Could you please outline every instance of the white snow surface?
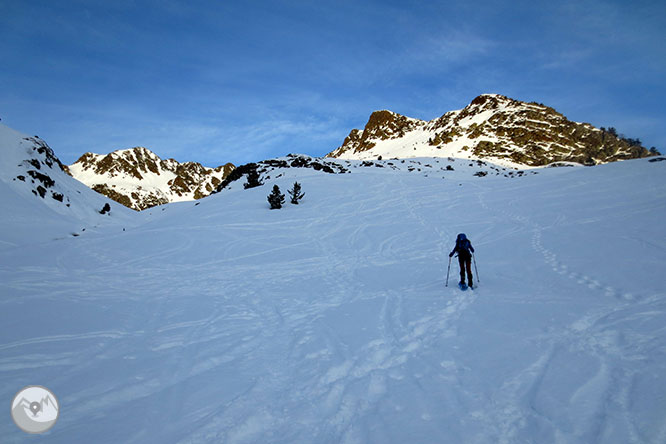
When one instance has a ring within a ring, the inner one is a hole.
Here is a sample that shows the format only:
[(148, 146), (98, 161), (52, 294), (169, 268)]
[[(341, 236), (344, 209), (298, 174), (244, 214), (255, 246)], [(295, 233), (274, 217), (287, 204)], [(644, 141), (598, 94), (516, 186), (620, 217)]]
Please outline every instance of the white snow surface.
[[(429, 176), (386, 168), (355, 168), (351, 174), (332, 175), (305, 169), (289, 169), (263, 186), (246, 190), (239, 186), (198, 201), (160, 206), (73, 237), (33, 243), (28, 233), (17, 231), (11, 245), (0, 250), (0, 397), (9, 405), (14, 394), (26, 385), (45, 385), (57, 395), (60, 406), (59, 422), (43, 437), (44, 442), (149, 443), (434, 443), (666, 443), (666, 239), (662, 230), (666, 209), (666, 163), (642, 159), (594, 167), (545, 169), (522, 178), (475, 177), (459, 168), (452, 172)], [(476, 249), (478, 288), (462, 292), (457, 286), (458, 266), (454, 259), (446, 287), (448, 256), (458, 232), (466, 232)], [(269, 211), (266, 197), (275, 183), (285, 192), (297, 178), (306, 194), (300, 204)], [(8, 412), (0, 417), (2, 442), (33, 442), (13, 424)], [(17, 211), (30, 211), (39, 202), (15, 199)], [(62, 214), (43, 214), (42, 224), (59, 224)]]

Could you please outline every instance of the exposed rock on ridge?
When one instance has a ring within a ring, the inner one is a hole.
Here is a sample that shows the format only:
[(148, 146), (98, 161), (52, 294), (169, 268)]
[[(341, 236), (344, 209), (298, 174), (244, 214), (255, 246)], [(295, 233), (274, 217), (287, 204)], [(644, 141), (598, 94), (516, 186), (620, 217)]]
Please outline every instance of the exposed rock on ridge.
[(378, 111), (373, 113), (363, 131), (356, 129), (352, 130), (341, 146), (326, 156), (351, 159), (374, 159), (380, 157), (454, 157), (486, 160), (511, 167), (541, 166), (556, 162), (573, 162), (589, 165), (649, 156), (648, 150), (614, 134), (594, 127), (589, 124), (573, 122), (553, 109), (542, 104), (523, 102), (495, 94), (486, 94), (476, 97), (465, 109), (448, 112), (441, 117), (428, 122), (410, 118), (388, 111)]
[(22, 160), (18, 167), (24, 167), (27, 177), (21, 174), (17, 175), (13, 180), (18, 180), (26, 183), (30, 187), (33, 194), (42, 198), (50, 197), (54, 200), (69, 206), (69, 197), (63, 193), (57, 191), (56, 184), (56, 179), (57, 175), (67, 171), (66, 168), (57, 157), (51, 148), (40, 138), (35, 136), (22, 138), (21, 145), (26, 145), (26, 159)]
[(234, 165), (230, 163), (214, 168), (207, 168), (196, 162), (180, 163), (173, 159), (164, 160), (146, 148), (138, 147), (130, 149), (115, 151), (106, 155), (86, 153), (68, 168), (71, 175), (96, 191), (130, 208), (140, 210), (166, 203), (199, 199), (207, 196), (234, 170)]
[[(74, 221), (100, 222), (99, 210), (105, 205), (110, 203), (108, 199), (93, 192), (67, 174), (67, 167), (63, 165), (49, 145), (42, 139), (36, 136), (28, 136), (0, 123), (0, 183), (13, 191), (4, 196), (8, 199), (3, 201), (3, 214), (11, 218), (13, 211), (19, 208), (34, 210), (36, 214), (44, 214), (44, 206), (66, 217), (61, 220)], [(123, 213), (116, 211), (117, 207), (109, 205), (109, 209), (114, 216)], [(45, 239), (39, 233), (34, 239)], [(14, 200), (8, 196), (19, 197), (19, 200)], [(108, 210), (104, 218), (111, 216)], [(25, 199), (25, 205), (21, 203), (22, 199)]]
[[(224, 179), (213, 193), (217, 193), (230, 186), (229, 185), (242, 179), (249, 180), (249, 175), (255, 171), (261, 186), (264, 181), (271, 179), (270, 175), (277, 170), (284, 170), (292, 168), (304, 168), (331, 174), (341, 174), (349, 172), (345, 167), (334, 161), (328, 161), (324, 159), (310, 157), (306, 155), (292, 154), (288, 154), (285, 158), (281, 158), (264, 160), (256, 163), (250, 163), (238, 166)], [(278, 177), (282, 176), (278, 172)]]

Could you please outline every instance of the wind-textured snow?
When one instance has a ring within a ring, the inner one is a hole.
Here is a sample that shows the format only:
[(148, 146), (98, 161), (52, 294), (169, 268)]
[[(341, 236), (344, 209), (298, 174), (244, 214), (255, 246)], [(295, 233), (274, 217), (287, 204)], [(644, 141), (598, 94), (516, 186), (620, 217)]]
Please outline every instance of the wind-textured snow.
[[(60, 404), (60, 419), (44, 438), (49, 443), (95, 442), (100, 443), (298, 443), (548, 443), (666, 443), (666, 239), (662, 231), (666, 208), (666, 163), (636, 160), (595, 167), (547, 169), (515, 179), (453, 175), (425, 176), (383, 168), (363, 168), (341, 176), (294, 168), (259, 188), (226, 190), (197, 202), (171, 204), (136, 214), (130, 227), (126, 221), (35, 245), (19, 235), (12, 246), (0, 250), (0, 397), (8, 403), (24, 385), (44, 385), (55, 393)], [(447, 255), (458, 232), (466, 232), (476, 249), (479, 288), (463, 292), (456, 287), (458, 267), (454, 260), (446, 288)], [(300, 204), (269, 211), (266, 197), (275, 182), (285, 192), (297, 178), (306, 194)], [(15, 427), (7, 411), (0, 419), (2, 442), (27, 442), (32, 438)]]

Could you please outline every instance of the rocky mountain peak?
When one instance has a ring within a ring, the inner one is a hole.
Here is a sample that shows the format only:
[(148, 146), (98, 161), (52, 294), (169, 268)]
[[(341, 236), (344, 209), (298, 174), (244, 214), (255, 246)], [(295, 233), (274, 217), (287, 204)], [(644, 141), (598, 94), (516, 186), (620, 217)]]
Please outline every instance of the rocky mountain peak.
[(128, 149), (118, 150), (105, 155), (90, 153), (86, 153), (68, 168), (72, 176), (99, 192), (135, 210), (140, 210), (169, 202), (199, 199), (210, 194), (235, 167), (230, 163), (213, 168), (207, 168), (196, 162), (180, 163), (174, 159), (162, 159), (155, 153), (144, 147), (136, 147)]
[[(425, 122), (417, 119), (410, 118), (388, 110), (380, 110), (373, 112), (363, 130), (353, 129), (343, 144), (344, 151), (349, 150), (353, 152), (358, 153), (369, 150), (376, 145), (378, 141), (383, 141), (393, 139), (399, 139), (409, 132), (421, 126), (425, 125)], [(338, 157), (332, 153), (327, 157)]]
[(81, 156), (73, 165), (80, 165), (84, 170), (91, 169), (98, 175), (108, 175), (112, 177), (120, 175), (128, 175), (140, 180), (144, 178), (142, 174), (150, 172), (160, 175), (160, 170), (165, 167), (164, 163), (156, 154), (144, 147), (134, 147), (134, 148), (115, 151), (103, 156), (89, 152)]
[(476, 106), (483, 107), (489, 109), (494, 109), (498, 108), (502, 104), (506, 104), (513, 101), (513, 100), (505, 96), (497, 94), (481, 94), (472, 100), (469, 106)]
[(416, 119), (412, 119), (402, 115), (386, 110), (380, 110), (372, 113), (365, 127), (362, 137), (366, 140), (378, 139), (381, 140), (386, 140), (390, 138), (401, 137), (407, 132), (424, 123)]
[(630, 139), (626, 139), (584, 123), (573, 122), (552, 108), (539, 103), (519, 101), (499, 94), (483, 94), (476, 97), (463, 109), (449, 112), (429, 122), (413, 119), (388, 111), (374, 112), (363, 131), (353, 130), (340, 147), (327, 156), (363, 160), (381, 157), (454, 157), (490, 161), (501, 165), (520, 168), (540, 166), (555, 162), (574, 162), (588, 165), (638, 157), (648, 156), (650, 152)]

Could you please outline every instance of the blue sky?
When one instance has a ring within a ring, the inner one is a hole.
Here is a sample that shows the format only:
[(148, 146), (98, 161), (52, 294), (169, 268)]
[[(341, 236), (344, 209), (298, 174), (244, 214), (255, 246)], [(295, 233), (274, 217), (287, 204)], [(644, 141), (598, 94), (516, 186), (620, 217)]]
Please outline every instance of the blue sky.
[(372, 110), (387, 109), (426, 121), (464, 106), (481, 93), (500, 93), (519, 100), (543, 102), (573, 120), (617, 128), (619, 132), (666, 152), (666, 1), (472, 1), (450, 2), (424, 1), (174, 1), (0, 0), (0, 117), (7, 126), (44, 138), (66, 164), (88, 151), (101, 153), (143, 145), (162, 156), (214, 166), (228, 162), (239, 164), (294, 152), (320, 156), (339, 146), (352, 128), (363, 128)]

